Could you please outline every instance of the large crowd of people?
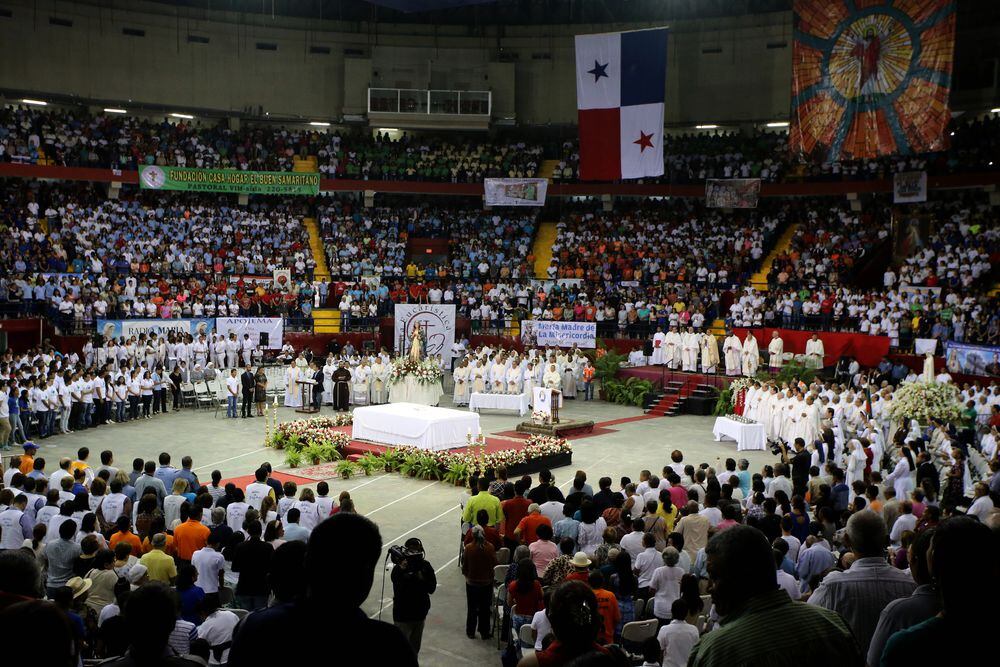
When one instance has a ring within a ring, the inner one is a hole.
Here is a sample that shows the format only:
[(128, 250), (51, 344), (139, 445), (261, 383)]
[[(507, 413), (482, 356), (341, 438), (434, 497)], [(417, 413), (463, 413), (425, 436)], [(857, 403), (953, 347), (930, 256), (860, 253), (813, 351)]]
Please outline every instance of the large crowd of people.
[[(786, 132), (774, 130), (747, 133), (734, 131), (710, 130), (694, 133), (670, 134), (665, 135), (664, 176), (643, 181), (676, 184), (701, 184), (707, 179), (759, 178), (764, 182), (817, 182), (891, 179), (894, 173), (925, 170), (935, 175), (996, 171), (1000, 165), (995, 159), (1000, 143), (1000, 114), (992, 113), (983, 117), (955, 119), (949, 128), (949, 148), (939, 153), (866, 159), (830, 161), (806, 159), (789, 151)], [(579, 149), (577, 140), (567, 140), (561, 144), (558, 163), (553, 175), (555, 181), (572, 182), (579, 178)]]
[(272, 124), (242, 126), (239, 130), (230, 129), (227, 121), (198, 121), (162, 117), (157, 119), (110, 113), (92, 115), (80, 110), (58, 110), (24, 106), (0, 107), (0, 162), (107, 168), (125, 170), (150, 165), (264, 171), (292, 171), (298, 158), (316, 157), (318, 171), (323, 177), (365, 180), (411, 180), (472, 183), (487, 177), (534, 177), (541, 162), (542, 148), (516, 140), (507, 141), (478, 137), (464, 140), (429, 136), (416, 138), (406, 133), (394, 141), (385, 133), (345, 133), (289, 128)]

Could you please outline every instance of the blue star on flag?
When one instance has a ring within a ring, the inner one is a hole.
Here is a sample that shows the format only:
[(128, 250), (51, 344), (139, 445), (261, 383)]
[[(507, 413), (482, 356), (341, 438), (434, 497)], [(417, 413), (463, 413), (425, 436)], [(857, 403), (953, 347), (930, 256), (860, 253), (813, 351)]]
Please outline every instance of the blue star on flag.
[(606, 71), (609, 63), (601, 64), (595, 59), (594, 64), (594, 68), (586, 72), (594, 76), (594, 80), (595, 84), (601, 77), (610, 78)]

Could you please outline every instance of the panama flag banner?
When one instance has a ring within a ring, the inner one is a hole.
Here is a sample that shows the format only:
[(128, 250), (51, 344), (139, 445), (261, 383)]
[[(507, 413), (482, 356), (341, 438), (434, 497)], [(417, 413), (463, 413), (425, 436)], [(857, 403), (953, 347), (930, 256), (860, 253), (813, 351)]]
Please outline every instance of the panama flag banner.
[(580, 139), (580, 179), (585, 180), (608, 180), (633, 179), (663, 175), (663, 142), (667, 30), (663, 28), (628, 32), (576, 35), (575, 42), (578, 117)]

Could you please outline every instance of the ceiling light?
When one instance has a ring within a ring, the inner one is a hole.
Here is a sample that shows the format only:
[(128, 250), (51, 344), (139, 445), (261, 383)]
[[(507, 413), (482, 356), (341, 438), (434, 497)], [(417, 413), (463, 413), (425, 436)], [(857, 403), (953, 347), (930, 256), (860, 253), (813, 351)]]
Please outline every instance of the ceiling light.
[(696, 124), (695, 129), (714, 129), (718, 128), (718, 125), (714, 124), (703, 124), (701, 125), (697, 125)]
[(776, 128), (779, 127), (787, 127), (790, 123), (787, 121), (776, 121), (774, 122), (770, 122), (765, 125), (768, 127)]
[(187, 119), (192, 119), (195, 117), (192, 115), (180, 113), (171, 113), (170, 116), (178, 118)]
[(996, 107), (998, 108), (993, 108), (989, 111), (992, 113), (1000, 113), (1000, 107)]
[(330, 127), (330, 122), (313, 121), (309, 123), (309, 125), (319, 127)]
[(47, 102), (39, 100), (33, 99), (25, 98), (21, 100), (23, 103), (31, 105), (46, 106)]
[(128, 112), (124, 109), (120, 108), (104, 108), (104, 112), (109, 113), (124, 114)]
[(395, 128), (379, 128), (378, 127), (377, 132), (385, 132), (390, 133), (399, 132), (399, 129)]

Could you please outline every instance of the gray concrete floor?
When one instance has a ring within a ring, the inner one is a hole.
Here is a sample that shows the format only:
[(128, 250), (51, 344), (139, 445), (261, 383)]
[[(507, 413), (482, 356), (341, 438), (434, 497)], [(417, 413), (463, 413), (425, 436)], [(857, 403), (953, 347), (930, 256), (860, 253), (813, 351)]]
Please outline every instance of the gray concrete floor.
[[(429, 561), (437, 569), (439, 584), (426, 627), (420, 661), (422, 665), (457, 665), (496, 660), (495, 641), (469, 640), (464, 633), (465, 604), (464, 581), (457, 565), (459, 534), (459, 501), (463, 490), (444, 483), (405, 478), (392, 473), (346, 480), (330, 479), (332, 496), (349, 489), (359, 512), (375, 520), (380, 528), (386, 549), (413, 535), (422, 539)], [(161, 450), (169, 452), (178, 467), (182, 456), (191, 455), (198, 475), (207, 480), (212, 469), (219, 469), (225, 478), (250, 474), (262, 461), (270, 461), (277, 470), (284, 470), (282, 453), (264, 448), (264, 418), (228, 420), (209, 411), (187, 410), (144, 420), (55, 437), (42, 442), (38, 455), (46, 458), (48, 471), (54, 470), (60, 456), (75, 456), (77, 447), (89, 446), (93, 463), (99, 465), (99, 451), (111, 448), (117, 465), (129, 470), (133, 457), (155, 458)], [(616, 432), (574, 440), (573, 466), (555, 470), (557, 481), (565, 491), (577, 469), (585, 470), (593, 486), (600, 476), (609, 475), (617, 482), (622, 474), (637, 479), (639, 469), (658, 471), (669, 462), (670, 451), (681, 448), (688, 463), (710, 462), (736, 455), (734, 443), (712, 441), (713, 417), (684, 416), (643, 420), (611, 426)], [(576, 401), (565, 401), (564, 417), (591, 419), (598, 422), (640, 415), (642, 410), (600, 402)], [(521, 419), (511, 414), (482, 414), (484, 433), (512, 430)], [(380, 609), (380, 576), (363, 608), (374, 617)], [(770, 452), (747, 452), (753, 472), (774, 459)], [(290, 409), (278, 408), (278, 420), (285, 421), (303, 417)], [(391, 602), (391, 582), (386, 580), (385, 605)], [(385, 608), (381, 618), (391, 621), (391, 609)], [(447, 397), (442, 407), (452, 407)]]

